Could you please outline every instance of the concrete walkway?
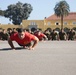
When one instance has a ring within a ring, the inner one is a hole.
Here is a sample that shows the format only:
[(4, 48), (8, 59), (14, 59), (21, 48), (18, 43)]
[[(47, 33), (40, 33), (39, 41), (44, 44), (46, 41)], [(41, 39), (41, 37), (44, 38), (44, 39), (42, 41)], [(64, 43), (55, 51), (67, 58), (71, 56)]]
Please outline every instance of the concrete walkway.
[[(7, 42), (8, 41), (0, 41), (0, 75), (76, 75), (76, 41), (53, 41), (39, 42), (37, 46), (36, 45), (35, 50), (19, 49), (15, 50), (15, 51), (10, 49), (10, 47)], [(17, 43), (14, 42), (15, 47), (20, 47), (17, 44)]]

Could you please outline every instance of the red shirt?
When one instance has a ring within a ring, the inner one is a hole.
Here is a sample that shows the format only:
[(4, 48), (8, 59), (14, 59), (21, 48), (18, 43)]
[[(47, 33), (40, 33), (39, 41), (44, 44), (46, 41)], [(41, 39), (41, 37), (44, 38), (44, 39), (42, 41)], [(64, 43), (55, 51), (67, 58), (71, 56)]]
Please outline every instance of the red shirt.
[(22, 39), (19, 38), (18, 33), (14, 33), (14, 34), (10, 36), (10, 38), (12, 41), (16, 41), (17, 43), (21, 45), (25, 45), (29, 43), (36, 38), (35, 37), (35, 36), (27, 32), (25, 32), (25, 37)]
[(38, 37), (39, 40), (42, 40), (43, 36), (44, 37), (46, 36), (42, 33), (38, 34), (39, 33), (34, 33), (35, 36)]

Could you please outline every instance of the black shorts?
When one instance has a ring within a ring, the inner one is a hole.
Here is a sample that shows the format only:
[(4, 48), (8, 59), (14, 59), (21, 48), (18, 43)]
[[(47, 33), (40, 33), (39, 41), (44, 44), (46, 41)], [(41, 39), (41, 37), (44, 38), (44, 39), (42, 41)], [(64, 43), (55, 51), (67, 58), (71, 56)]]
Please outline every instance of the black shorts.
[(31, 46), (31, 42), (25, 45), (22, 45), (18, 43), (20, 46), (25, 46), (30, 47)]

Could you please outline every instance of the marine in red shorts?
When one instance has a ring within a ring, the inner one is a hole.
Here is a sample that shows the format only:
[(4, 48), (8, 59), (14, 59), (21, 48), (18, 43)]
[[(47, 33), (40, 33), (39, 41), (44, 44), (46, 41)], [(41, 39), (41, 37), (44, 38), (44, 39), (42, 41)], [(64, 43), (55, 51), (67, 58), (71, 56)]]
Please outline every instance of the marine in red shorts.
[[(28, 49), (32, 50), (30, 49), (34, 49), (34, 48), (38, 42), (39, 41), (37, 37), (27, 32), (24, 32), (23, 29), (19, 28), (17, 33), (12, 34), (8, 39), (8, 42), (12, 49), (16, 49), (15, 48), (12, 41), (16, 41), (19, 45), (24, 47), (27, 46), (28, 48)], [(31, 43), (33, 40), (33, 46)]]

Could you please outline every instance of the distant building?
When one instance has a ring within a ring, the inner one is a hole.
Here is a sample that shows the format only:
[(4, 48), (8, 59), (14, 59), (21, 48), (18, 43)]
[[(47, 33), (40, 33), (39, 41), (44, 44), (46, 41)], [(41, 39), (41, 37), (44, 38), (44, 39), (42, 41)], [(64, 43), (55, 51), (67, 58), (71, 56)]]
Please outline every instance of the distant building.
[[(70, 13), (69, 14), (69, 15), (65, 17), (64, 16), (63, 23), (63, 27), (66, 28), (72, 28), (76, 27), (76, 12), (72, 12)], [(45, 21), (46, 25), (50, 25), (50, 27), (54, 28), (58, 27), (59, 29), (61, 26), (61, 21), (60, 17), (58, 17), (54, 14), (49, 17), (45, 19)]]
[[(11, 25), (7, 24), (9, 25), (4, 25), (0, 24), (0, 28), (5, 28), (3, 29), (7, 28), (11, 28), (9, 27), (13, 28), (17, 27), (15, 28), (20, 27), (30, 29), (34, 28), (38, 28), (43, 30), (43, 31), (47, 29), (47, 28), (56, 29), (60, 29), (61, 27), (61, 22), (60, 17), (58, 17), (54, 14), (48, 17), (49, 18), (45, 17), (44, 20), (23, 20), (21, 25), (17, 26), (19, 25), (13, 25), (9, 24)], [(76, 12), (70, 12), (68, 16), (64, 17), (63, 24), (63, 28), (66, 29), (73, 29), (71, 28), (76, 29)]]
[[(61, 28), (61, 22), (60, 17), (58, 17), (54, 14), (48, 17), (49, 18), (44, 18), (44, 20), (23, 20), (22, 24), (24, 28), (42, 28), (40, 29), (44, 30), (48, 28), (54, 29), (59, 28)], [(70, 28), (68, 29), (75, 28), (76, 28), (76, 12), (70, 12), (68, 16), (64, 17), (63, 26), (65, 28)]]
[(44, 24), (44, 20), (23, 20), (22, 24), (23, 28), (29, 28), (27, 29), (37, 28), (35, 29), (39, 28), (43, 30), (44, 30), (44, 26), (43, 28)]

